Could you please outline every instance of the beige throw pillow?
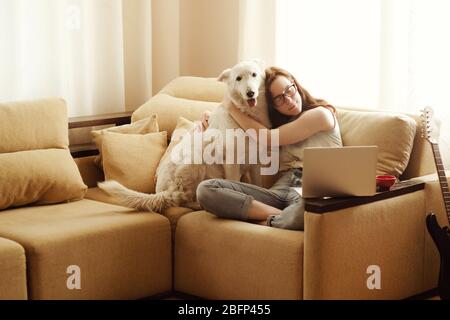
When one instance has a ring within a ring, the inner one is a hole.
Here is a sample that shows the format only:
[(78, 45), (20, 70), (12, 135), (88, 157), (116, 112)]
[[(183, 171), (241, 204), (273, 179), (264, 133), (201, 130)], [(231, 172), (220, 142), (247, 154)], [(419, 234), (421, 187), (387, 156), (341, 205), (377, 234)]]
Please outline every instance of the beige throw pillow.
[(155, 193), (155, 174), (159, 163), (167, 147), (167, 132), (163, 132), (144, 134), (126, 134), (110, 132), (104, 132), (102, 149), (103, 157), (103, 165), (105, 176), (105, 180), (115, 180), (127, 187), (133, 190), (146, 193)]
[(398, 177), (402, 174), (408, 164), (413, 145), (416, 129), (416, 124), (415, 120), (408, 116), (396, 113), (354, 111), (338, 109), (337, 117), (340, 125), (342, 139), (344, 146), (373, 145), (377, 145), (379, 148), (377, 170), (377, 174), (389, 174)]
[(126, 134), (145, 134), (150, 133), (159, 132), (158, 119), (156, 113), (146, 118), (130, 124), (126, 125), (112, 127), (100, 130), (96, 130), (91, 132), (93, 140), (96, 146), (99, 151), (99, 155), (94, 158), (94, 162), (99, 168), (103, 168), (102, 165), (102, 143), (104, 136), (105, 132), (112, 132)]
[(0, 103), (0, 153), (15, 152), (29, 150), (53, 148), (68, 148), (69, 141), (68, 138), (67, 113), (66, 104), (63, 99), (55, 98), (42, 99), (26, 101), (6, 102)]
[(68, 149), (41, 149), (39, 150), (34, 150), (0, 154), (0, 210), (10, 207), (14, 207), (29, 204), (47, 204), (78, 200), (83, 198), (87, 188), (83, 181), (76, 165)]

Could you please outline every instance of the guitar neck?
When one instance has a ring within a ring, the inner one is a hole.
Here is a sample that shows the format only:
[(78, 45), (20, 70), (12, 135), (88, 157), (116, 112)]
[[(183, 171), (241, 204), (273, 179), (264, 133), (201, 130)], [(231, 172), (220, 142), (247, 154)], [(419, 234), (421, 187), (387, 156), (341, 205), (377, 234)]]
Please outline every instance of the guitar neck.
[(439, 180), (442, 194), (446, 211), (447, 217), (450, 224), (450, 194), (444, 167), (441, 156), (438, 144), (436, 143), (431, 143), (433, 151), (435, 163), (436, 165), (437, 173)]

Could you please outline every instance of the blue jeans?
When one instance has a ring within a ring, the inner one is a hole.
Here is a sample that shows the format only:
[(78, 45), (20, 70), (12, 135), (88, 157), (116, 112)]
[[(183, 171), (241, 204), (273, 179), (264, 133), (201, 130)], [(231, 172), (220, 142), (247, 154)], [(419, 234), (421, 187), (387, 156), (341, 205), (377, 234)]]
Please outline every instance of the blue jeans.
[(244, 221), (248, 221), (248, 210), (253, 199), (270, 206), (283, 210), (282, 214), (268, 217), (268, 225), (275, 227), (296, 230), (303, 230), (304, 202), (301, 196), (291, 187), (300, 187), (302, 174), (301, 169), (292, 169), (285, 172), (270, 189), (264, 188), (250, 184), (222, 179), (214, 179), (206, 180), (200, 183), (197, 189), (197, 200), (204, 209), (222, 218), (238, 219)]

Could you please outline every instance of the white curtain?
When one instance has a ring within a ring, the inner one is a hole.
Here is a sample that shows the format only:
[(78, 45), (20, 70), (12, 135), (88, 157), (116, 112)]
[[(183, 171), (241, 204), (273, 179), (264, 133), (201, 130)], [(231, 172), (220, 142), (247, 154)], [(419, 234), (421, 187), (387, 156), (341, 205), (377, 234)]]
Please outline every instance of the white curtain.
[[(0, 0), (0, 101), (30, 99), (52, 96), (63, 97), (67, 102), (70, 116), (89, 115), (125, 111), (128, 100), (132, 104), (143, 102), (151, 95), (151, 53), (149, 47), (151, 42), (150, 27), (150, 0), (135, 0), (134, 6), (121, 0)], [(133, 10), (144, 13), (130, 18), (127, 10)], [(140, 92), (136, 92), (133, 85), (128, 82), (133, 80), (138, 81)], [(144, 28), (133, 30), (138, 27), (136, 20), (143, 20), (141, 24)], [(140, 50), (139, 55), (133, 52), (137, 46)]]
[(305, 86), (314, 96), (321, 97), (336, 105), (377, 108), (416, 113), (425, 106), (432, 106), (442, 123), (440, 145), (447, 167), (450, 167), (450, 101), (447, 96), (450, 71), (450, 1), (446, 0), (300, 0), (278, 0), (277, 4), (276, 37), (276, 64), (284, 67), (294, 73)]
[(255, 58), (262, 59), (268, 65), (273, 65), (275, 62), (275, 20), (276, 0), (239, 0), (239, 7), (238, 50), (238, 61), (253, 59)]

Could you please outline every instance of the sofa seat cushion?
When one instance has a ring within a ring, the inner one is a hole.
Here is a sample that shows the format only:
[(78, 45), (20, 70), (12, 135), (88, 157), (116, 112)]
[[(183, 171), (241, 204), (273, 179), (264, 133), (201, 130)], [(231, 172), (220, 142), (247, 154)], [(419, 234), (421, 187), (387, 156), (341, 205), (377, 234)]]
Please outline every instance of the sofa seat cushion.
[[(163, 214), (170, 222), (172, 233), (174, 233), (179, 218), (188, 213), (194, 211), (190, 208), (178, 207), (171, 207), (164, 210)], [(106, 203), (120, 205), (114, 197), (107, 194), (104, 191), (97, 187), (98, 188), (88, 188), (85, 198)]]
[(209, 299), (302, 299), (304, 232), (278, 229), (240, 221), (219, 218), (205, 211), (197, 211), (181, 217), (176, 230), (176, 234), (174, 282), (175, 290), (196, 296)]
[[(169, 221), (164, 216), (138, 212), (119, 206), (85, 199), (71, 203), (19, 208), (4, 211), (0, 216), (0, 236), (16, 241), (24, 247), (27, 260), (29, 298), (34, 299), (134, 299), (146, 297), (171, 290), (171, 237)], [(68, 266), (79, 266), (81, 274), (81, 289), (68, 290), (67, 282), (71, 274), (67, 273)]]
[(27, 300), (26, 274), (26, 264), (24, 248), (16, 242), (6, 239), (0, 237), (0, 300)]

